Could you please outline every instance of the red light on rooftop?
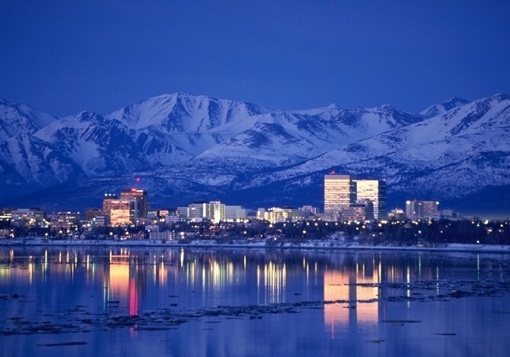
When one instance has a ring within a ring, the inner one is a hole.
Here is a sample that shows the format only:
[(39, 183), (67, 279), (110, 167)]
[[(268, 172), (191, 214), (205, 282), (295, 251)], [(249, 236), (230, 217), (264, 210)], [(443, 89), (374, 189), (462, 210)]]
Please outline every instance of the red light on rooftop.
[(335, 170), (331, 170), (330, 174), (333, 175), (337, 174), (336, 173), (336, 171)]
[(136, 177), (135, 181), (136, 179), (136, 182), (140, 182), (141, 180), (141, 178), (140, 177)]

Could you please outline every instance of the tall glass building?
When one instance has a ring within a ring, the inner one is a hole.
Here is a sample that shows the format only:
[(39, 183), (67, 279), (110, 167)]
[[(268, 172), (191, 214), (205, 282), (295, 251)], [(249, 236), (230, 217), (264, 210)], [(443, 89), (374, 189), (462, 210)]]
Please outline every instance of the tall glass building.
[(381, 180), (373, 179), (357, 179), (354, 180), (356, 188), (356, 201), (362, 201), (369, 200), (373, 203), (374, 217), (377, 220), (386, 218), (386, 188), (385, 181)]
[(370, 179), (355, 179), (349, 175), (339, 175), (331, 174), (324, 177), (324, 212), (328, 214), (332, 214), (336, 215), (340, 214), (357, 203), (365, 203), (368, 199), (373, 205), (373, 217), (377, 220), (386, 218), (386, 186), (384, 180)]
[(355, 185), (350, 175), (325, 175), (324, 180), (324, 212), (328, 214), (338, 214), (355, 203), (356, 196), (355, 195)]
[(134, 202), (134, 208), (132, 214), (132, 221), (134, 224), (138, 224), (138, 220), (142, 218), (147, 218), (148, 210), (148, 203), (147, 192), (140, 189), (133, 188), (131, 189), (121, 191), (121, 199), (125, 199), (130, 200)]

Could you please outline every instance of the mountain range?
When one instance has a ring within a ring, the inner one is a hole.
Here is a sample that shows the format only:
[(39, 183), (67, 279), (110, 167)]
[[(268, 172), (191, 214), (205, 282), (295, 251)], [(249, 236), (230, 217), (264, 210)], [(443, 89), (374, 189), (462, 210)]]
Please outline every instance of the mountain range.
[(247, 103), (177, 93), (157, 96), (104, 115), (85, 111), (75, 115), (62, 118), (38, 112), (26, 106), (0, 99), (0, 172), (3, 188), (0, 192), (0, 207), (40, 207), (50, 211), (100, 207), (103, 194), (135, 186), (146, 189), (153, 207), (175, 207), (199, 200), (221, 200), (228, 204), (240, 204), (251, 208), (310, 204), (323, 207), (323, 176), (334, 169), (337, 173), (354, 175), (358, 177), (387, 179), (388, 208), (403, 206), (406, 199), (440, 200), (442, 206), (469, 213), (510, 215), (510, 94), (498, 94), (472, 101), (456, 98), (430, 107), (419, 113), (403, 112), (389, 105), (372, 108), (343, 109), (335, 105), (311, 110), (291, 111), (276, 110)]

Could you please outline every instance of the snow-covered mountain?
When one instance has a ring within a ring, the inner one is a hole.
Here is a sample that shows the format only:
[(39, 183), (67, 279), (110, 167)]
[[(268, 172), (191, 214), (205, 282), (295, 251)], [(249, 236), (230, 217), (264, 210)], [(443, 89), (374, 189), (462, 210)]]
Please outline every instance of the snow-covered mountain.
[(22, 104), (17, 104), (11, 103), (4, 99), (0, 98), (0, 139), (3, 141), (19, 135), (28, 135), (47, 125), (56, 120), (56, 117), (47, 114), (35, 112), (27, 106)]
[(0, 199), (5, 198), (17, 197), (28, 191), (32, 191), (37, 188), (50, 186), (64, 182), (74, 177), (74, 173), (79, 171), (77, 165), (63, 153), (53, 149), (51, 144), (38, 138), (34, 134), (42, 128), (56, 121), (56, 117), (46, 114), (36, 112), (25, 105), (11, 103), (0, 98), (0, 176), (3, 189), (0, 193)]
[[(154, 153), (160, 153), (160, 163), (164, 165), (177, 162), (185, 161), (226, 140), (253, 126), (257, 120), (258, 116), (269, 112), (269, 110), (251, 104), (218, 99), (202, 96), (194, 96), (179, 94), (157, 96), (116, 111), (106, 117), (112, 120), (117, 120), (131, 130), (140, 143)], [(182, 151), (185, 155), (176, 157), (174, 150)]]
[(251, 104), (183, 94), (170, 94), (151, 98), (105, 115), (86, 112), (63, 118), (38, 113), (25, 106), (0, 100), (0, 172), (5, 189), (0, 194), (0, 205), (33, 205), (69, 208), (100, 206), (102, 192), (115, 191), (134, 184), (134, 176), (143, 178), (140, 185), (149, 191), (151, 201), (159, 206), (174, 206), (198, 199), (218, 199), (251, 207), (274, 204), (285, 205), (310, 203), (322, 206), (322, 176), (333, 168), (339, 172), (387, 179), (389, 202), (395, 197), (417, 197), (455, 201), (486, 190), (510, 187), (510, 139), (510, 97), (504, 93), (470, 102), (456, 98), (428, 108), (419, 114), (402, 112), (388, 105), (375, 108), (343, 109), (333, 105), (324, 108), (289, 112), (264, 108)]
[(469, 103), (469, 101), (461, 98), (454, 97), (444, 102), (431, 106), (419, 113), (427, 117), (432, 117), (443, 114), (448, 111), (455, 108)]
[(389, 106), (368, 109), (362, 108), (351, 110), (344, 110), (333, 105), (325, 108), (312, 111), (294, 112), (272, 112), (257, 116), (257, 120), (252, 127), (241, 132), (229, 140), (224, 141), (205, 151), (195, 159), (200, 160), (226, 161), (230, 165), (234, 164), (249, 167), (276, 167), (293, 165), (335, 149), (342, 148), (352, 143), (395, 128), (403, 126), (422, 120), (420, 115), (403, 113)]
[(510, 183), (510, 95), (500, 94), (487, 98), (481, 99), (453, 109), (441, 115), (379, 134), (373, 137), (353, 143), (346, 148), (332, 151), (286, 170), (278, 171), (278, 178), (285, 179), (328, 170), (335, 167), (337, 171), (361, 175), (376, 176), (387, 179), (389, 186), (397, 190), (404, 190), (411, 188), (410, 192), (419, 193), (425, 192), (444, 197), (459, 196), (464, 193), (476, 191), (479, 187), (506, 185)]

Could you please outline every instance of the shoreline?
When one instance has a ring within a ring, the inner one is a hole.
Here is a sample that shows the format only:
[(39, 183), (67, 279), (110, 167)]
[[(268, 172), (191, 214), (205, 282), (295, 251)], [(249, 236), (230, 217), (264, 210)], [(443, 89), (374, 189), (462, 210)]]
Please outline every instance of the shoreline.
[(430, 252), (458, 252), (478, 254), (481, 253), (491, 253), (510, 254), (510, 245), (494, 245), (472, 244), (446, 243), (439, 246), (420, 246), (414, 245), (410, 246), (384, 245), (372, 245), (362, 244), (355, 242), (350, 242), (331, 240), (322, 241), (290, 242), (285, 241), (276, 243), (269, 244), (265, 241), (245, 242), (247, 241), (234, 241), (230, 243), (219, 243), (215, 241), (201, 240), (197, 240), (185, 243), (179, 243), (179, 241), (145, 240), (104, 241), (86, 240), (49, 240), (38, 238), (28, 238), (24, 239), (0, 239), (0, 247), (98, 247), (103, 248), (108, 247), (131, 248), (197, 248), (202, 249), (206, 248), (223, 249), (256, 249), (279, 250), (311, 250), (352, 251), (395, 251)]

